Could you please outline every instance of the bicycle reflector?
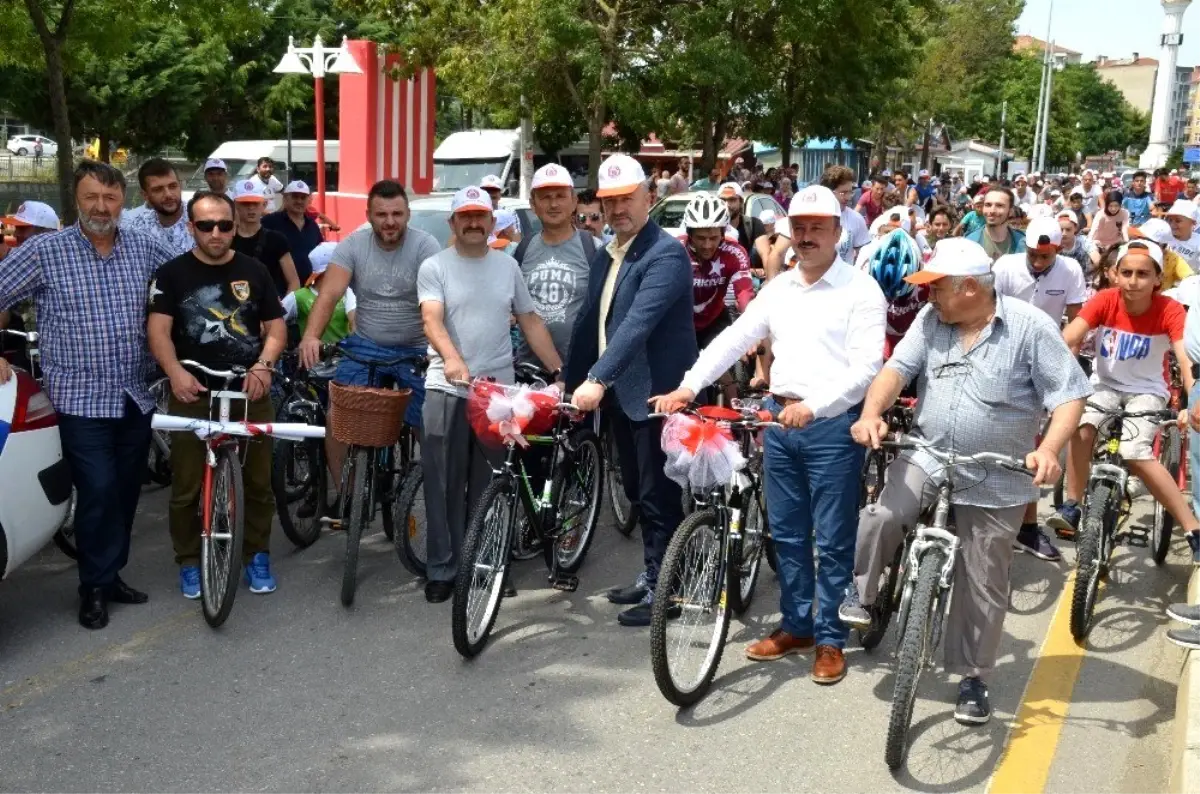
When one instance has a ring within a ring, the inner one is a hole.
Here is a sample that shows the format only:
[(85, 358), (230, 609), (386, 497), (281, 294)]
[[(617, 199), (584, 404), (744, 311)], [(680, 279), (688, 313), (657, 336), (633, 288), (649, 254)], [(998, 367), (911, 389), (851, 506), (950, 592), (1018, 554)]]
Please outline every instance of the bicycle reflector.
[(32, 377), (23, 371), (14, 370), (17, 390), (14, 414), (10, 432), (15, 433), (44, 429), (58, 426), (57, 414), (51, 402)]

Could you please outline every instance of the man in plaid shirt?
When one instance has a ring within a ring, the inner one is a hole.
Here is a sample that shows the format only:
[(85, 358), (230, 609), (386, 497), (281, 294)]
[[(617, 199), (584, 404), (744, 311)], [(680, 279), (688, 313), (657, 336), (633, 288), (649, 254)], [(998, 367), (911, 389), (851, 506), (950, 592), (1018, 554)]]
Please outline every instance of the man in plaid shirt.
[[(131, 531), (141, 488), (151, 434), (150, 421), (154, 403), (147, 386), (150, 364), (145, 331), (147, 288), (155, 269), (174, 255), (160, 242), (136, 231), (119, 229), (118, 223), (125, 196), (125, 181), (121, 172), (106, 164), (83, 160), (74, 176), (79, 222), (61, 231), (37, 236), (8, 255), (0, 272), (0, 309), (30, 298), (37, 304), (44, 381), (43, 386), (59, 414), (60, 439), (78, 496), (75, 517), (81, 602), (79, 621), (85, 628), (100, 629), (108, 624), (108, 603), (143, 604), (148, 597), (124, 583), (118, 574), (128, 561)], [(0, 362), (0, 384), (11, 376), (7, 366)]]

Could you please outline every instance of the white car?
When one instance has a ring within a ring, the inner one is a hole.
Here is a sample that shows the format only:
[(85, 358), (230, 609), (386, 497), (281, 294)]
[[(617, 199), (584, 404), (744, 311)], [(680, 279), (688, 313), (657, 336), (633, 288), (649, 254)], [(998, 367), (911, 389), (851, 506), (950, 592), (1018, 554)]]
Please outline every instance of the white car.
[(58, 146), (56, 142), (44, 136), (38, 135), (20, 135), (10, 138), (7, 144), (8, 151), (17, 156), (34, 156), (36, 143), (41, 142), (43, 147), (43, 155), (47, 157), (53, 157), (57, 155)]
[(62, 454), (57, 415), (48, 398), (33, 378), (22, 370), (16, 370), (8, 382), (0, 386), (0, 578), (4, 578), (48, 543), (67, 517), (72, 488), (69, 467)]
[[(684, 212), (689, 202), (696, 196), (707, 191), (693, 191), (686, 193), (671, 195), (660, 200), (651, 208), (649, 217), (672, 236), (680, 236), (684, 234), (682, 223)], [(743, 198), (746, 217), (759, 217), (764, 210), (772, 210), (781, 221), (786, 219), (786, 210), (779, 205), (772, 196), (765, 194), (749, 193)], [(781, 225), (776, 230), (783, 234)]]

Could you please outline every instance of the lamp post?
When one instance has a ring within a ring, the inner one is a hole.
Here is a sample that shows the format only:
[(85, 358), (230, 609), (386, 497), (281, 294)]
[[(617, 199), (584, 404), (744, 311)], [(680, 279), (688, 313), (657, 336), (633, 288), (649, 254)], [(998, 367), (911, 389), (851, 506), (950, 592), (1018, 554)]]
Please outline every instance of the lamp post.
[(362, 71), (347, 48), (347, 37), (343, 37), (341, 46), (337, 48), (326, 48), (317, 34), (312, 47), (295, 47), (293, 37), (289, 36), (288, 49), (273, 72), (283, 74), (310, 74), (314, 79), (314, 91), (317, 169), (317, 209), (324, 213), (326, 187), (324, 145), (324, 78), (326, 74), (361, 74)]

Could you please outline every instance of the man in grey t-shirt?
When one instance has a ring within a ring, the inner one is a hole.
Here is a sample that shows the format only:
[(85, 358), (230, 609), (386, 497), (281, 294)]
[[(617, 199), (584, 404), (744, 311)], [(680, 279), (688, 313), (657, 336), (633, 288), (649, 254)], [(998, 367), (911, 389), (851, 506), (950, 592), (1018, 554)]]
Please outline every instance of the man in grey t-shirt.
[(509, 332), (509, 315), (515, 315), (522, 332), (547, 369), (558, 375), (562, 363), (548, 331), (536, 313), (515, 259), (488, 247), (487, 240), (495, 222), (489, 197), (481, 188), (472, 186), (458, 191), (452, 200), (450, 221), (455, 246), (428, 259), (419, 267), (418, 292), (430, 356), (423, 420), (422, 460), (427, 525), (427, 601), (444, 602), (452, 593), (470, 505), (474, 506), (490, 478), (490, 467), (473, 438), (466, 414), (466, 384), (472, 377), (490, 377), (511, 385), (514, 375)]

